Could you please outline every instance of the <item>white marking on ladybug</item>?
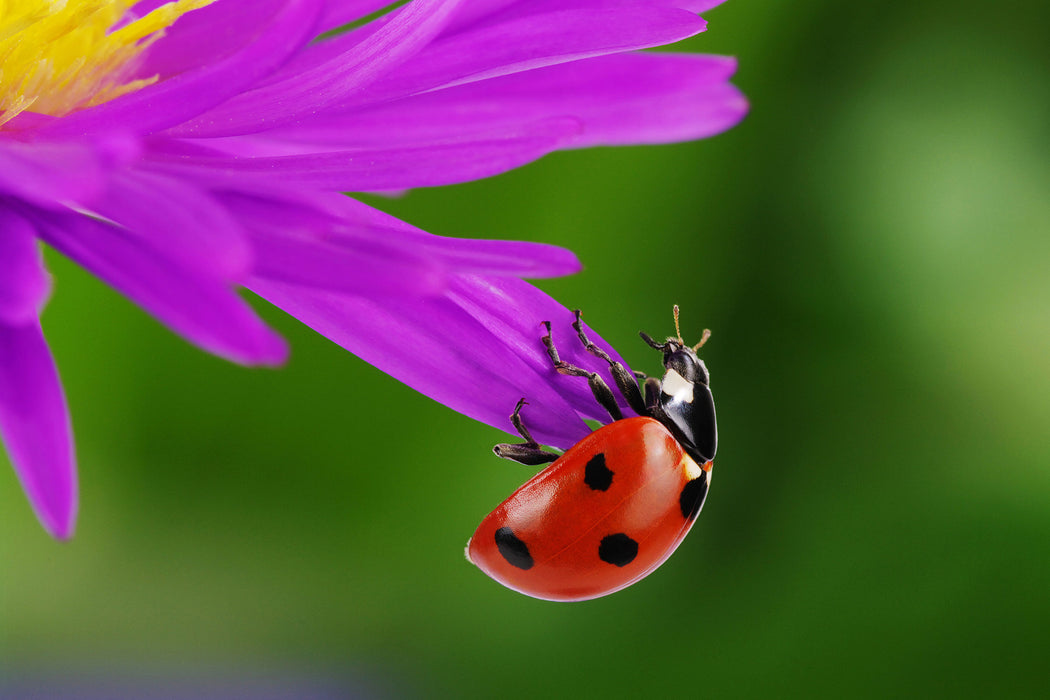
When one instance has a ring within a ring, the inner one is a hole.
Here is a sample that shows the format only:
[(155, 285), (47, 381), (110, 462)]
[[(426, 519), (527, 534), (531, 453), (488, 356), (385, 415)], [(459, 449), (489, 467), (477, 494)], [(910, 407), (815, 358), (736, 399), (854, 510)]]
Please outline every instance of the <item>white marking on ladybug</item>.
[(703, 475), (704, 471), (687, 455), (683, 454), (680, 464), (686, 481), (691, 481)]
[(673, 398), (676, 401), (684, 403), (692, 403), (694, 387), (693, 383), (688, 381), (673, 369), (668, 369), (662, 381), (662, 393)]

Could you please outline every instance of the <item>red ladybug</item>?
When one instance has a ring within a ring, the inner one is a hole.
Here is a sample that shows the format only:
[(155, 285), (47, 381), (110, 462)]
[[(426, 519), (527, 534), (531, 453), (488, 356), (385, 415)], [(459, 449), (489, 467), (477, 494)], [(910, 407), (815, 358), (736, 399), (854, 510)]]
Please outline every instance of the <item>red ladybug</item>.
[[(510, 419), (526, 443), (495, 446), (496, 455), (526, 464), (553, 463), (521, 487), (483, 520), (466, 547), (468, 559), (501, 584), (535, 598), (562, 601), (588, 600), (613, 593), (647, 576), (670, 556), (690, 530), (706, 499), (717, 442), (715, 412), (707, 368), (696, 353), (710, 335), (707, 330), (696, 347), (686, 346), (679, 335), (660, 344), (642, 332), (644, 342), (663, 353), (665, 372), (662, 381), (631, 373), (585, 337), (577, 310), (573, 326), (588, 351), (608, 362), (619, 391), (638, 416), (623, 418), (612, 391), (599, 375), (561, 361), (551, 339), (549, 322), (543, 341), (558, 373), (587, 377), (595, 397), (614, 421), (596, 430), (561, 455), (542, 450), (526, 429), (520, 415), (526, 399), (519, 401)], [(677, 332), (679, 308), (674, 309)], [(644, 400), (638, 382), (645, 388)]]

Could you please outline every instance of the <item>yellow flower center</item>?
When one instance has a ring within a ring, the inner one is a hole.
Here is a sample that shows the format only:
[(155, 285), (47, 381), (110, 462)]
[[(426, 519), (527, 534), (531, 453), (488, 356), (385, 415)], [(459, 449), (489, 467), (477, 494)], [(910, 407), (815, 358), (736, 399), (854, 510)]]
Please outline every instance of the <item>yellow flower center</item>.
[(115, 28), (136, 0), (0, 0), (0, 126), (25, 110), (57, 116), (102, 103), (155, 82), (157, 77), (131, 79), (141, 53), (154, 41), (163, 36), (163, 30), (185, 13), (210, 4), (213, 0), (175, 0), (159, 7), (145, 16)]

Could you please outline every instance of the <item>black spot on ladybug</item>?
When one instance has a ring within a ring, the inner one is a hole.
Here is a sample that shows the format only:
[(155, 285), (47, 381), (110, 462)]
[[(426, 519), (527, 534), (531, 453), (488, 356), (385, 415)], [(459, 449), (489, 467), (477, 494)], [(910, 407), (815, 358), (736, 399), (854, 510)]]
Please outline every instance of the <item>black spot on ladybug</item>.
[(599, 546), (599, 556), (602, 561), (619, 567), (623, 567), (633, 561), (637, 555), (639, 547), (637, 542), (624, 533), (617, 533), (603, 538)]
[(610, 487), (614, 474), (612, 471), (607, 468), (605, 456), (602, 452), (591, 458), (587, 463), (585, 469), (585, 484), (593, 490), (605, 491)]
[(691, 480), (684, 486), (680, 494), (679, 500), (681, 512), (684, 518), (691, 521), (695, 519), (699, 513), (708, 489), (707, 473), (703, 473), (698, 477)]
[(510, 527), (500, 527), (495, 534), (495, 542), (500, 553), (508, 563), (520, 569), (527, 570), (533, 566), (534, 562), (526, 544), (514, 534)]

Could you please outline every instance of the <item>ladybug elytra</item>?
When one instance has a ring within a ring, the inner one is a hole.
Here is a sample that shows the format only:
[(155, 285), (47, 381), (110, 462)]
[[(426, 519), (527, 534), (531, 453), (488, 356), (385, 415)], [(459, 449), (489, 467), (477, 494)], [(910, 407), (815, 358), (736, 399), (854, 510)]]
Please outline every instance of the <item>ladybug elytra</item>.
[(587, 351), (608, 362), (616, 386), (636, 416), (624, 418), (613, 393), (600, 375), (561, 361), (552, 340), (549, 321), (543, 341), (555, 369), (562, 375), (586, 377), (597, 401), (611, 416), (612, 422), (602, 426), (560, 455), (543, 450), (526, 429), (521, 414), (526, 399), (520, 399), (510, 419), (525, 443), (496, 445), (496, 455), (532, 466), (554, 462), (524, 484), (482, 521), (467, 546), (467, 558), (499, 583), (527, 595), (545, 600), (576, 601), (600, 597), (624, 588), (651, 573), (673, 553), (692, 526), (706, 499), (717, 443), (717, 427), (707, 368), (696, 353), (710, 335), (706, 330), (697, 346), (685, 346), (678, 330), (678, 306), (674, 311), (677, 336), (659, 344), (643, 332), (642, 340), (663, 354), (664, 375), (661, 380), (630, 372), (585, 337), (578, 310), (573, 327)]

